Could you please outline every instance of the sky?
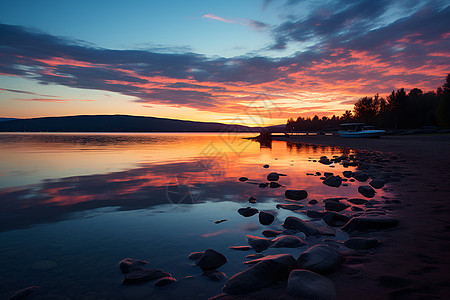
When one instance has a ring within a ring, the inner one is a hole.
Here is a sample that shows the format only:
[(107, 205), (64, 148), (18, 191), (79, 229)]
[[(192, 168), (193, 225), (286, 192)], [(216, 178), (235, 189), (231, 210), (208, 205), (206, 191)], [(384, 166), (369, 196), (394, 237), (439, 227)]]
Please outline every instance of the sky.
[(23, 118), (55, 116), (106, 114), (122, 114), (241, 124), (249, 126), (283, 124), (287, 118), (302, 116), (324, 116), (341, 115), (346, 110), (350, 110), (359, 98), (379, 94), (384, 97), (399, 88), (419, 88), (425, 91), (435, 90), (442, 85), (450, 69), (450, 4), (448, 0), (377, 0), (317, 0), (177, 1), (150, 1), (138, 0), (120, 1), (0, 0), (0, 117)]

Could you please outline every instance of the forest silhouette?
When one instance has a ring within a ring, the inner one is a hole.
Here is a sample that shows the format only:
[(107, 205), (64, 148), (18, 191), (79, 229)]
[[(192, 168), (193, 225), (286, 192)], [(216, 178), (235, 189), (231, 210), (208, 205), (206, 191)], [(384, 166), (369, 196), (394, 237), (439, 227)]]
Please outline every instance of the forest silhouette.
[(444, 84), (435, 91), (424, 92), (420, 89), (414, 88), (408, 93), (402, 88), (394, 91), (385, 98), (381, 97), (377, 94), (372, 97), (364, 97), (357, 100), (352, 111), (346, 110), (342, 116), (320, 117), (316, 115), (313, 118), (299, 117), (295, 120), (291, 118), (287, 120), (286, 131), (320, 131), (335, 127), (342, 123), (349, 122), (362, 122), (382, 128), (389, 129), (413, 129), (422, 128), (426, 126), (436, 126), (450, 128), (450, 72), (446, 77)]

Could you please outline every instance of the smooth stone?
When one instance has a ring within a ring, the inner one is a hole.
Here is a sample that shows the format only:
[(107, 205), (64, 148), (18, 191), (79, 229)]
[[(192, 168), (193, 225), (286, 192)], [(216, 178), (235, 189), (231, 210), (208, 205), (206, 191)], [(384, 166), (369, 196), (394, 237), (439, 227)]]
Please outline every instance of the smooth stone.
[(379, 240), (372, 238), (352, 237), (343, 244), (347, 247), (356, 250), (360, 250), (373, 248), (381, 244)]
[(270, 165), (267, 164), (263, 165), (263, 168), (269, 168), (269, 166)]
[(261, 258), (264, 257), (264, 254), (258, 253), (254, 254), (251, 254), (246, 256), (246, 258), (253, 259)]
[(275, 218), (275, 216), (269, 213), (262, 211), (260, 211), (259, 214), (259, 222), (263, 225), (268, 225), (272, 224)]
[(32, 267), (35, 269), (44, 270), (48, 270), (56, 268), (58, 266), (55, 262), (47, 260), (40, 260), (42, 261), (37, 261), (32, 264)]
[(346, 216), (333, 211), (328, 211), (324, 213), (322, 217), (326, 224), (333, 227), (337, 227), (345, 225), (350, 219), (350, 218)]
[(291, 200), (302, 200), (306, 198), (307, 198), (308, 194), (306, 190), (286, 190), (285, 193), (285, 197)]
[(272, 188), (278, 188), (282, 186), (278, 183), (276, 182), (271, 181), (273, 182), (270, 182), (269, 187)]
[(12, 295), (9, 299), (10, 300), (19, 300), (24, 299), (32, 294), (37, 290), (40, 288), (37, 286), (31, 286), (29, 287), (28, 287), (18, 291)]
[(315, 172), (316, 177), (317, 176), (321, 176), (322, 175), (321, 172)]
[(342, 178), (339, 176), (329, 176), (331, 177), (327, 177), (323, 182), (323, 184), (324, 184), (331, 187), (335, 187), (337, 188), (341, 186), (342, 182)]
[(250, 197), (248, 200), (249, 202), (253, 204), (257, 202), (256, 200), (258, 200), (254, 197)]
[(271, 247), (276, 248), (295, 248), (300, 247), (306, 245), (306, 244), (303, 240), (296, 236), (292, 235), (283, 235), (272, 240), (272, 244), (273, 243)]
[(354, 178), (358, 181), (363, 182), (367, 181), (369, 177), (367, 174), (361, 171), (354, 171), (352, 177)]
[(350, 233), (355, 231), (362, 232), (367, 231), (373, 229), (384, 229), (394, 227), (398, 225), (398, 220), (393, 218), (387, 217), (370, 217), (360, 216), (353, 218), (342, 227), (341, 230)]
[(355, 211), (363, 211), (365, 210), (359, 207), (354, 207), (356, 206), (350, 208), (352, 209), (350, 210)]
[(141, 270), (133, 271), (126, 274), (123, 280), (122, 285), (128, 285), (139, 284), (147, 282), (164, 277), (172, 277), (169, 273), (162, 271), (158, 269), (143, 269)]
[(297, 260), (300, 268), (309, 270), (317, 273), (324, 274), (331, 272), (335, 270), (342, 264), (343, 260), (342, 256), (334, 247), (327, 245), (322, 244), (318, 244), (310, 248), (302, 253)]
[(250, 235), (246, 235), (247, 240), (249, 244), (256, 252), (260, 252), (265, 250), (271, 246), (272, 245), (272, 241), (270, 239), (258, 237)]
[(149, 262), (140, 260), (135, 259), (127, 258), (119, 262), (118, 266), (123, 274), (127, 274), (128, 272), (133, 271), (142, 270), (143, 268), (141, 267)]
[(287, 287), (287, 292), (289, 295), (303, 299), (326, 300), (332, 300), (336, 299), (336, 291), (334, 286), (331, 280), (323, 276), (313, 272), (306, 270), (297, 270), (292, 271), (289, 276)]
[(323, 214), (323, 212), (311, 210), (307, 210), (306, 213), (306, 215), (310, 218), (322, 218)]
[(254, 215), (258, 213), (258, 210), (255, 208), (248, 207), (246, 208), (242, 208), (238, 209), (238, 213), (245, 217), (249, 217)]
[(339, 202), (340, 200), (344, 200), (348, 198), (345, 197), (337, 197), (333, 198), (327, 198), (323, 200), (324, 203), (329, 202)]
[(206, 277), (212, 281), (221, 281), (227, 278), (225, 274), (223, 272), (216, 270), (212, 271), (208, 271), (203, 273), (202, 275)]
[(259, 290), (280, 280), (285, 280), (289, 275), (292, 270), (297, 268), (297, 261), (290, 254), (280, 254), (278, 255), (272, 255), (262, 258), (252, 267), (246, 270), (236, 274), (229, 279), (228, 279), (222, 291), (230, 295), (239, 295)]
[(272, 173), (271, 173), (267, 175), (267, 180), (270, 181), (277, 181), (279, 180), (279, 176), (278, 173), (274, 173), (276, 172)]
[(176, 279), (171, 277), (165, 277), (158, 279), (154, 284), (154, 286), (160, 287), (164, 287), (172, 284), (176, 282)]
[(351, 171), (343, 171), (343, 176), (347, 178), (351, 178), (353, 174), (353, 172)]
[(347, 201), (353, 204), (358, 205), (366, 204), (368, 201), (368, 200), (357, 198), (351, 198), (353, 199), (348, 199)]
[(304, 205), (292, 204), (277, 204), (276, 207), (278, 209), (280, 208), (293, 211), (304, 208)]
[(189, 254), (188, 258), (192, 260), (196, 260), (200, 258), (204, 253), (204, 251), (202, 252), (193, 252), (190, 254)]
[(259, 186), (261, 188), (266, 188), (268, 185), (269, 187), (269, 183), (260, 183)]
[(314, 199), (307, 202), (309, 203), (307, 204), (314, 205), (318, 203), (318, 201)]
[(212, 249), (207, 249), (204, 253), (195, 263), (198, 266), (204, 271), (209, 271), (214, 270), (227, 263), (227, 261), (226, 257), (222, 254)]
[(237, 250), (242, 251), (247, 251), (253, 249), (249, 246), (230, 246), (229, 249)]
[(334, 175), (332, 172), (324, 172), (324, 176), (326, 177), (330, 177)]
[(214, 221), (215, 224), (219, 224), (223, 222), (228, 221), (228, 219), (220, 219), (222, 220), (218, 220)]
[(239, 181), (244, 182), (248, 180), (248, 178), (246, 177), (241, 177), (240, 176)]
[(284, 223), (282, 225), (284, 228), (289, 229), (294, 229), (303, 232), (307, 235), (316, 235), (320, 234), (320, 231), (315, 227), (307, 222), (304, 221), (296, 217), (291, 216), (286, 218)]
[(378, 189), (380, 189), (384, 187), (385, 184), (384, 181), (378, 180), (373, 180), (369, 183), (373, 188)]
[(376, 192), (375, 191), (371, 186), (359, 186), (358, 188), (358, 192), (364, 196), (368, 198), (372, 198), (374, 197)]
[(325, 209), (328, 211), (332, 211), (339, 212), (344, 210), (351, 206), (349, 205), (344, 203), (338, 202), (334, 202), (330, 201), (325, 203)]
[(266, 237), (275, 237), (283, 233), (281, 232), (283, 231), (271, 230), (265, 230), (261, 233)]

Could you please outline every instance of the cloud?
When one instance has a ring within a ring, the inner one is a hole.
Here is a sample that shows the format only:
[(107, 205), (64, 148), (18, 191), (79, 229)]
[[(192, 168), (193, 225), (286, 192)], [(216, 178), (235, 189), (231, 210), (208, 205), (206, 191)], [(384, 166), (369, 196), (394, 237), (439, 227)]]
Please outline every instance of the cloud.
[(234, 18), (225, 18), (217, 16), (213, 14), (206, 14), (202, 16), (202, 18), (206, 18), (226, 23), (231, 23), (248, 26), (253, 29), (257, 30), (261, 30), (269, 27), (269, 25), (263, 22), (248, 19)]
[(57, 97), (55, 96), (49, 95), (45, 95), (32, 92), (19, 90), (11, 89), (0, 88), (0, 91), (5, 91), (15, 93), (19, 93), (23, 94), (34, 95), (44, 97)]

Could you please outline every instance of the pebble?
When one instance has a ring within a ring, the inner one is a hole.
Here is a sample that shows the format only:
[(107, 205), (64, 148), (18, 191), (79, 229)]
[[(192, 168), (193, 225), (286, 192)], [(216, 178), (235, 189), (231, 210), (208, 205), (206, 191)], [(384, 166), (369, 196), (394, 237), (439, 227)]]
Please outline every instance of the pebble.
[(285, 197), (291, 200), (302, 200), (306, 198), (307, 198), (308, 194), (306, 190), (286, 190), (285, 193)]
[(358, 192), (364, 196), (368, 198), (372, 198), (374, 197), (376, 192), (375, 191), (371, 186), (359, 186), (358, 188)]
[(272, 241), (270, 239), (258, 237), (250, 235), (246, 235), (247, 240), (249, 245), (257, 252), (261, 252), (265, 250), (271, 246), (272, 245)]
[(273, 173), (268, 174), (267, 176), (267, 180), (270, 181), (277, 181), (279, 180), (279, 176), (278, 173), (273, 172)]
[(239, 181), (243, 182), (248, 181), (248, 178), (246, 177), (241, 177), (240, 176)]
[(227, 261), (226, 257), (222, 254), (212, 249), (207, 249), (204, 253), (195, 263), (198, 266), (204, 271), (209, 271), (214, 270), (227, 263)]
[(267, 212), (262, 211), (260, 212), (259, 213), (259, 222), (263, 225), (268, 225), (272, 224), (275, 218), (275, 216)]
[(242, 208), (238, 209), (238, 213), (245, 217), (249, 217), (254, 215), (258, 213), (258, 210), (255, 208), (248, 207), (246, 208)]

